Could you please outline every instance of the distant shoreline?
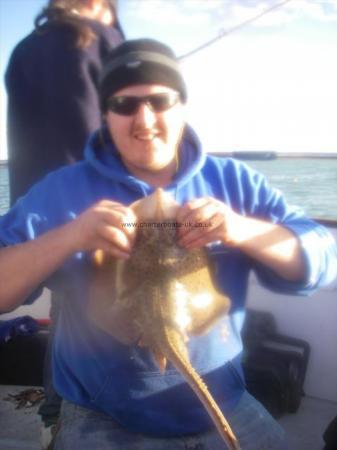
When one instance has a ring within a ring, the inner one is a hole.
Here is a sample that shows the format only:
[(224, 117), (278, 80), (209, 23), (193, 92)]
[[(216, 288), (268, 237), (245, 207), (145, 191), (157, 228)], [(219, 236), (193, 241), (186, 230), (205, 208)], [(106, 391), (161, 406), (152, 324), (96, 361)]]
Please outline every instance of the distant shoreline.
[(306, 153), (296, 152), (274, 152), (252, 151), (245, 151), (247, 152), (240, 151), (236, 152), (234, 151), (232, 152), (210, 152), (208, 153), (214, 156), (229, 157), (246, 160), (260, 160), (271, 161), (277, 159), (337, 159), (337, 153), (318, 153), (310, 152)]
[(298, 158), (319, 159), (337, 159), (337, 153), (299, 153), (293, 152), (295, 153), (277, 153), (277, 157), (281, 159), (282, 158)]
[[(310, 152), (306, 153), (296, 152), (280, 152), (246, 151), (247, 152), (242, 151), (234, 152), (208, 152), (208, 154), (215, 156), (226, 157), (230, 157), (239, 159), (256, 160), (263, 160), (288, 159), (337, 159), (337, 152), (335, 153), (324, 152), (320, 153)], [(0, 166), (7, 166), (9, 161), (5, 159), (0, 159)], [(263, 158), (263, 154), (269, 155), (272, 154), (272, 157)]]

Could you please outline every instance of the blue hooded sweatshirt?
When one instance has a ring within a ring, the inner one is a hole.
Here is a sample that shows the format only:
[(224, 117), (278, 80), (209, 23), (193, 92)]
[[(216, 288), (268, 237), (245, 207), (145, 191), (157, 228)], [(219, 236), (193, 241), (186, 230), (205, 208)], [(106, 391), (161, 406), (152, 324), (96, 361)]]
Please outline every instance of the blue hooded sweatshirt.
[[(231, 298), (231, 307), (229, 315), (221, 319), (207, 334), (190, 338), (188, 346), (191, 363), (203, 378), (224, 414), (235, 407), (245, 388), (240, 362), (242, 347), (240, 332), (243, 324), (245, 303), (249, 273), (253, 270), (264, 285), (274, 291), (283, 293), (306, 294), (331, 281), (336, 274), (337, 252), (334, 240), (325, 228), (305, 217), (300, 209), (287, 205), (281, 193), (269, 186), (264, 177), (244, 164), (233, 159), (212, 157), (202, 152), (200, 144), (192, 129), (187, 125), (180, 150), (181, 159), (179, 170), (170, 185), (165, 188), (180, 205), (195, 197), (212, 196), (224, 202), (238, 213), (282, 224), (293, 232), (300, 240), (306, 267), (306, 278), (300, 283), (287, 281), (237, 249), (215, 243), (207, 248), (214, 264), (216, 280), (219, 288)], [(120, 343), (93, 322), (88, 311), (88, 293), (91, 263), (90, 255), (78, 252), (43, 284), (51, 289), (62, 292), (63, 300), (54, 343), (53, 370), (55, 388), (66, 399), (87, 408), (107, 413), (114, 420), (131, 431), (160, 436), (175, 436), (206, 431), (212, 427), (209, 417), (197, 397), (179, 373), (170, 365), (162, 375), (149, 351), (139, 347)], [(19, 200), (9, 212), (0, 219), (0, 243), (7, 246), (33, 239), (50, 230), (72, 220), (93, 204), (103, 199), (111, 199), (127, 205), (153, 192), (153, 187), (129, 173), (123, 164), (113, 144), (105, 134), (105, 145), (97, 132), (90, 139), (85, 152), (85, 160), (51, 173)], [(228, 331), (224, 337), (223, 327)]]

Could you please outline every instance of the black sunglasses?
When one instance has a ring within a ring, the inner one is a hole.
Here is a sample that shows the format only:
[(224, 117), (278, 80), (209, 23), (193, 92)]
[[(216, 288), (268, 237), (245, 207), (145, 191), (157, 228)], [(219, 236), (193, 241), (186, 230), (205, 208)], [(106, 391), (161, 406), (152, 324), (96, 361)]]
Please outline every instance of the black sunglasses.
[(167, 110), (174, 106), (179, 100), (180, 96), (178, 92), (165, 92), (163, 93), (156, 93), (145, 96), (115, 96), (109, 99), (107, 102), (108, 109), (113, 112), (120, 115), (128, 116), (136, 114), (141, 104), (144, 103), (150, 107), (153, 112), (162, 112)]

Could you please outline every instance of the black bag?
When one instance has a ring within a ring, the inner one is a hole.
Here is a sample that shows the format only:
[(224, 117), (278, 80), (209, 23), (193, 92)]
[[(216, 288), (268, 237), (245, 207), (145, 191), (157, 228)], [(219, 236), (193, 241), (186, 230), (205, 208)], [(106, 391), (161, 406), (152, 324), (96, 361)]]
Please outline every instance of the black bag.
[[(48, 335), (48, 328), (39, 324), (29, 333), (20, 334), (20, 331), (14, 329), (10, 330), (6, 334), (7, 339), (3, 339), (0, 343), (0, 384), (12, 385), (35, 386), (43, 386), (43, 373), (44, 359), (47, 345)], [(6, 322), (0, 322), (3, 326)]]
[(276, 418), (287, 412), (296, 412), (300, 406), (301, 398), (304, 394), (303, 387), (310, 351), (310, 346), (306, 341), (278, 333), (274, 317), (270, 313), (248, 309), (242, 335), (244, 345), (243, 362), (243, 367), (248, 391), (263, 404), (270, 413)]
[(324, 441), (326, 445), (325, 446), (323, 450), (336, 450), (337, 448), (337, 415), (330, 423), (324, 433), (323, 436)]

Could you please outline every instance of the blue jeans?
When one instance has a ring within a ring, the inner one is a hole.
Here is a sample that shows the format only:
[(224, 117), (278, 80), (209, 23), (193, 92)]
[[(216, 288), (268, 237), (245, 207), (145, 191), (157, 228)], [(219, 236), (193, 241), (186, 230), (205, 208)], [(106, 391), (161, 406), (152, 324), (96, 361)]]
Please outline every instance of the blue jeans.
[(39, 408), (38, 413), (41, 417), (41, 420), (44, 424), (47, 427), (56, 423), (58, 419), (60, 412), (62, 399), (56, 392), (53, 385), (52, 372), (52, 349), (56, 325), (59, 315), (62, 299), (62, 295), (52, 292), (51, 295), (51, 304), (50, 315), (51, 323), (49, 329), (49, 333), (44, 363), (43, 381), (44, 387), (45, 399)]
[[(139, 434), (131, 433), (117, 424), (108, 416), (102, 413), (97, 413), (64, 401), (61, 412), (61, 428), (57, 436), (56, 443), (54, 450), (72, 450), (78, 448), (82, 450), (206, 450), (226, 450), (227, 447), (216, 430), (196, 435), (164, 439), (151, 437)], [(237, 406), (227, 417), (230, 424), (240, 443), (242, 450), (290, 450), (283, 430), (259, 402), (254, 399), (249, 393), (245, 392)]]

